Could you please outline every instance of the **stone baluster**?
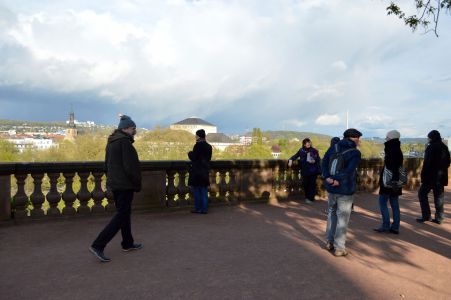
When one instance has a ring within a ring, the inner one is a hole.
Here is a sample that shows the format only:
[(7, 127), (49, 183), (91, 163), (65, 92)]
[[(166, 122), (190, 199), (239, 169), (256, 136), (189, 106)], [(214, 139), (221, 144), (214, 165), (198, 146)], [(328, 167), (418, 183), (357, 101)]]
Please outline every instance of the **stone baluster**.
[(177, 193), (177, 189), (175, 186), (174, 180), (175, 178), (175, 171), (171, 170), (167, 170), (167, 179), (168, 181), (166, 190), (167, 198), (167, 206), (170, 207), (174, 207), (178, 204), (175, 201), (175, 196)]
[(182, 170), (180, 171), (179, 172), (179, 185), (178, 183), (179, 200), (180, 206), (186, 206), (190, 204), (190, 203), (189, 199), (186, 199), (186, 195), (188, 194), (189, 196), (189, 188), (186, 184), (186, 180), (188, 171), (186, 170)]
[(58, 208), (58, 204), (61, 199), (61, 195), (58, 191), (57, 187), (58, 181), (59, 176), (60, 178), (60, 173), (48, 173), (47, 176), (49, 177), (50, 181), (50, 189), (46, 196), (46, 198), (50, 206), (47, 212), (48, 217), (49, 216), (60, 216), (61, 214)]
[(87, 182), (88, 184), (88, 178), (90, 174), (90, 172), (78, 172), (78, 176), (80, 177), (80, 189), (77, 194), (77, 199), (79, 200), (80, 204), (78, 211), (79, 214), (89, 214), (90, 210), (88, 206), (87, 207), (88, 202), (91, 198), (91, 194), (88, 189)]
[(33, 206), (33, 210), (31, 210), (31, 217), (34, 218), (41, 218), (44, 216), (44, 212), (42, 208), (42, 204), (43, 204), (45, 200), (45, 196), (42, 191), (42, 180), (44, 176), (44, 173), (40, 172), (42, 173), (32, 173), (31, 176), (33, 179), (34, 188), (33, 192), (30, 196), (30, 200), (31, 200)]
[(105, 211), (105, 209), (102, 205), (102, 201), (105, 197), (105, 193), (102, 188), (102, 177), (104, 173), (102, 172), (91, 172), (94, 177), (94, 188), (91, 194), (91, 196), (94, 202), (94, 204), (91, 209), (92, 214), (93, 213), (101, 213)]
[(217, 184), (217, 171), (215, 170), (211, 170), (209, 174), (210, 179), (209, 194), (209, 203), (214, 203), (218, 202), (219, 198), (218, 199), (217, 194), (219, 190), (219, 188)]
[(226, 196), (228, 189), (228, 187), (226, 181), (226, 175), (227, 171), (225, 170), (219, 170), (219, 185), (218, 183), (219, 195), (218, 200), (222, 202), (228, 201), (227, 200)]
[(75, 173), (73, 172), (63, 173), (63, 175), (65, 179), (65, 190), (62, 195), (62, 199), (63, 199), (65, 203), (65, 207), (63, 209), (63, 215), (74, 215), (76, 212), (75, 207), (74, 209), (73, 204), (76, 199), (76, 195), (73, 189), (73, 184)]
[(29, 199), (25, 192), (25, 181), (28, 175), (29, 174), (20, 173), (16, 174), (15, 175), (17, 183), (17, 191), (13, 198), (15, 205), (14, 214), (14, 218), (19, 219), (17, 218), (22, 218), (27, 217), (28, 214), (27, 207)]
[(228, 188), (229, 194), (229, 201), (231, 202), (235, 202), (239, 201), (239, 195), (238, 191), (239, 187), (237, 179), (238, 172), (237, 170), (232, 168), (232, 169), (229, 170), (229, 180), (227, 190)]

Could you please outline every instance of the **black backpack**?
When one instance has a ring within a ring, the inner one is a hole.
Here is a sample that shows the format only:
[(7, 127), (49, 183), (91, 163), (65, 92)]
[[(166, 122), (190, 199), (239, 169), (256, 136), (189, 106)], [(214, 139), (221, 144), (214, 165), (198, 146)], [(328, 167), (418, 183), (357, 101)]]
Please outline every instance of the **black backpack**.
[(333, 176), (334, 175), (339, 174), (342, 169), (343, 169), (345, 165), (344, 154), (351, 151), (356, 150), (355, 148), (348, 149), (344, 151), (339, 151), (338, 145), (336, 143), (335, 146), (335, 153), (332, 153), (329, 158), (329, 174)]

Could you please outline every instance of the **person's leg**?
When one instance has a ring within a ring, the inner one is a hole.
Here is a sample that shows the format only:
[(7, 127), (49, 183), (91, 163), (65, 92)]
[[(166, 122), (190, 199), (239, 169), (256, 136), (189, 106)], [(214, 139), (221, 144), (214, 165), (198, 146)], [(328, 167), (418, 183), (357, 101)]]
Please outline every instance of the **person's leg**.
[(123, 222), (121, 227), (122, 241), (122, 248), (126, 249), (134, 245), (134, 240), (131, 231), (131, 206), (134, 194), (134, 191), (130, 190), (125, 192), (122, 198), (118, 203), (118, 210), (124, 211), (124, 217)]
[(336, 230), (337, 222), (337, 206), (336, 195), (331, 193), (328, 193), (328, 216), (326, 230), (326, 240), (329, 242), (334, 243), (334, 238)]
[(390, 205), (392, 209), (393, 219), (393, 223), (392, 223), (390, 228), (392, 232), (397, 233), (399, 232), (400, 224), (400, 213), (399, 200), (399, 196), (390, 196), (389, 201), (390, 199)]
[(303, 176), (302, 177), (302, 186), (304, 191), (304, 195), (306, 199), (307, 200), (309, 196), (309, 176), (305, 175)]
[(316, 188), (316, 175), (310, 175), (308, 179), (308, 194), (307, 199), (311, 200), (309, 201), (313, 201), (315, 200)]
[(111, 220), (98, 236), (92, 244), (92, 247), (98, 250), (102, 251), (111, 240), (121, 228), (124, 220), (127, 219), (128, 212), (124, 210), (125, 206), (120, 204), (124, 201), (122, 199), (124, 196), (125, 191), (113, 191), (115, 201), (117, 209), (117, 212)]
[(444, 186), (442, 185), (435, 185), (433, 189), (434, 200), (435, 210), (435, 220), (437, 223), (441, 223), (443, 221), (444, 217)]
[(337, 221), (336, 230), (334, 238), (334, 245), (337, 250), (345, 250), (346, 237), (349, 219), (351, 214), (351, 208), (353, 201), (353, 195), (339, 195), (337, 202)]
[(430, 192), (431, 188), (429, 185), (422, 183), (420, 187), (418, 192), (418, 196), (420, 204), (422, 216), (423, 221), (424, 220), (429, 220), (431, 217), (431, 213), (429, 204), (428, 199), (428, 193)]
[(207, 213), (208, 211), (208, 187), (206, 186), (202, 186), (201, 188), (200, 186), (201, 202), (201, 207), (200, 209), (201, 213)]
[(193, 186), (192, 188), (194, 199), (194, 203), (195, 209), (194, 207), (194, 212), (200, 212), (202, 207), (201, 203), (201, 199), (202, 197), (200, 187), (196, 186)]
[(375, 229), (376, 231), (381, 232), (389, 231), (390, 227), (390, 217), (387, 205), (387, 203), (389, 196), (387, 195), (379, 195), (379, 206), (382, 220), (382, 224), (379, 228)]

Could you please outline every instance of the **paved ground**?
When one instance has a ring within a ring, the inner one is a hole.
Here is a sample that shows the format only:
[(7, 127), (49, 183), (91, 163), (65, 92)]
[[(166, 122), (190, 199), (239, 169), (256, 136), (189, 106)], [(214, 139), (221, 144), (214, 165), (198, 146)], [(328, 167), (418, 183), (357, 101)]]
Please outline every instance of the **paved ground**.
[(133, 215), (133, 227), (136, 241), (144, 243), (144, 249), (128, 253), (121, 252), (119, 234), (107, 248), (105, 253), (113, 259), (111, 263), (100, 263), (88, 251), (88, 245), (110, 218), (105, 216), (76, 219), (36, 222), (18, 225), (0, 225), (0, 299), (254, 299), (451, 299), (451, 235), (450, 206), (451, 192), (446, 193), (446, 220), (444, 224), (416, 224), (419, 208), (415, 193), (407, 193), (401, 200), (402, 214), (401, 235), (379, 234), (372, 231), (380, 222), (377, 205), (377, 195), (359, 194), (356, 198), (356, 212), (352, 215), (347, 246), (351, 255), (338, 259), (322, 248), (325, 225), (325, 200), (320, 200), (311, 205), (295, 202), (274, 206), (259, 204), (213, 208), (209, 215), (194, 215), (184, 211), (168, 213), (143, 213)]

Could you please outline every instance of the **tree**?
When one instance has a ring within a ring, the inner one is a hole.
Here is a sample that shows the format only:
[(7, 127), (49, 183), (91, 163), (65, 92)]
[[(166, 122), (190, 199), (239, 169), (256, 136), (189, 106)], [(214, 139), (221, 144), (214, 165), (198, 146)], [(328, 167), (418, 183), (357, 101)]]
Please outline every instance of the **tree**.
[[(408, 26), (414, 31), (419, 27), (423, 27), (426, 32), (433, 31), (438, 38), (438, 31), (437, 29), (440, 15), (443, 11), (450, 12), (451, 8), (451, 0), (414, 0), (415, 5), (419, 15), (413, 15), (407, 16), (405, 12), (397, 4), (393, 2), (386, 8), (388, 15), (393, 15), (397, 16), (404, 21), (407, 26)], [(429, 29), (432, 22), (433, 29)]]

